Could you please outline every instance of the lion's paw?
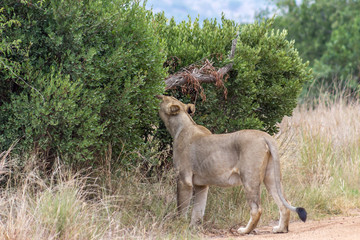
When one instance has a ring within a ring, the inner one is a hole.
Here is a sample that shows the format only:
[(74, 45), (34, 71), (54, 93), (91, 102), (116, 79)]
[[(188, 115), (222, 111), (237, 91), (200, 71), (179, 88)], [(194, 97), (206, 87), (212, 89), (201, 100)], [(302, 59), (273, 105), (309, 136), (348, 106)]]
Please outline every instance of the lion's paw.
[(241, 234), (247, 234), (251, 232), (252, 231), (245, 227), (241, 227), (236, 231), (239, 232)]
[(281, 226), (277, 226), (273, 228), (273, 233), (287, 233), (288, 232), (288, 228), (286, 227)]

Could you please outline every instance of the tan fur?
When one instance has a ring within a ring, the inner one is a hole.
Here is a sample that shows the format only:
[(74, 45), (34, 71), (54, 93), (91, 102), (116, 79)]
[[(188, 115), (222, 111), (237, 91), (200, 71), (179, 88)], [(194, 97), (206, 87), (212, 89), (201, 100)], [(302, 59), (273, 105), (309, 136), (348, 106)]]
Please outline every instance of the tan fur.
[(202, 221), (205, 209), (208, 190), (208, 186), (213, 185), (224, 187), (237, 186), (243, 184), (247, 200), (251, 210), (251, 217), (246, 227), (239, 228), (238, 231), (242, 233), (250, 233), (256, 226), (261, 215), (260, 200), (260, 185), (263, 181), (280, 209), (280, 218), (279, 225), (272, 230), (276, 232), (287, 232), (289, 223), (290, 211), (296, 209), (287, 203), (282, 194), (280, 179), (280, 169), (275, 140), (265, 132), (254, 130), (246, 130), (225, 134), (213, 134), (206, 128), (195, 123), (189, 114), (195, 112), (195, 106), (191, 104), (185, 104), (172, 97), (159, 95), (158, 97), (161, 101), (159, 113), (173, 139), (173, 161), (178, 172), (177, 191), (178, 212), (186, 216), (192, 197), (194, 197), (193, 208), (191, 218), (191, 225)]

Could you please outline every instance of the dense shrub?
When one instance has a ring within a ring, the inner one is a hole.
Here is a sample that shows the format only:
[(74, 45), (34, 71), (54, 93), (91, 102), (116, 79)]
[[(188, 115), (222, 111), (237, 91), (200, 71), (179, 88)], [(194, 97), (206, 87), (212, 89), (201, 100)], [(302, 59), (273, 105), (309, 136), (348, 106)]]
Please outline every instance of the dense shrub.
[(152, 124), (157, 121), (156, 103), (153, 96), (163, 92), (165, 70), (163, 66), (165, 52), (162, 41), (155, 32), (152, 13), (147, 11), (137, 2), (125, 0), (85, 1), (49, 1), (25, 1), (3, 0), (4, 17), (18, 21), (21, 25), (6, 29), (1, 35), (10, 42), (18, 40), (21, 48), (26, 50), (24, 55), (14, 52), (1, 52), (4, 58), (19, 65), (18, 74), (14, 75), (5, 68), (1, 68), (1, 91), (7, 93), (1, 95), (0, 120), (1, 149), (5, 149), (16, 139), (21, 139), (17, 146), (18, 149), (38, 148), (40, 152), (50, 156), (67, 154), (74, 159), (92, 159), (95, 154), (101, 153), (110, 143), (116, 156), (125, 145), (125, 151), (141, 145), (144, 139), (152, 130)]
[[(224, 84), (228, 92), (226, 98), (224, 94), (224, 89), (208, 84), (203, 84), (204, 90), (207, 97), (207, 101), (201, 101), (199, 93), (194, 91), (184, 95), (179, 88), (174, 94), (187, 102), (196, 99), (197, 111), (194, 118), (197, 123), (205, 125), (215, 132), (222, 133), (248, 128), (261, 129), (273, 134), (276, 130), (276, 123), (281, 121), (283, 115), (290, 115), (297, 103), (297, 98), (304, 83), (310, 79), (312, 73), (307, 67), (307, 63), (303, 63), (297, 51), (294, 47), (294, 42), (286, 41), (286, 31), (272, 31), (273, 20), (257, 23), (238, 26), (233, 22), (223, 18), (220, 25), (216, 21), (204, 21), (202, 29), (196, 20), (185, 22), (176, 25), (172, 20), (164, 34), (167, 41), (169, 54), (168, 63), (176, 59), (175, 70), (185, 67), (190, 62), (198, 61), (204, 58), (209, 58), (214, 62), (214, 66), (220, 67), (229, 62), (227, 55), (231, 47), (231, 40), (236, 38), (236, 31), (239, 31), (238, 43), (233, 62), (233, 68)], [(176, 36), (180, 36), (183, 42), (175, 44)]]
[[(222, 18), (220, 24), (216, 20), (205, 20), (201, 25), (198, 19), (176, 23), (173, 18), (168, 22), (163, 13), (154, 15), (136, 1), (128, 0), (78, 1), (62, 0), (26, 1), (4, 0), (0, 23), (13, 22), (0, 30), (3, 40), (0, 46), (8, 46), (6, 51), (1, 50), (0, 87), (0, 131), (1, 151), (5, 150), (17, 139), (21, 139), (15, 148), (20, 152), (35, 150), (51, 163), (57, 155), (71, 163), (95, 163), (99, 160), (110, 157), (114, 160), (125, 160), (124, 155), (135, 151), (145, 158), (153, 156), (160, 140), (149, 141), (156, 130), (161, 134), (160, 142), (166, 145), (164, 127), (158, 128), (159, 119), (157, 115), (158, 102), (153, 95), (165, 92), (164, 77), (192, 64), (203, 64), (207, 58), (218, 68), (232, 62), (234, 67), (224, 82), (225, 88), (218, 88), (213, 84), (202, 85), (207, 100), (194, 89), (176, 89), (168, 92), (181, 100), (196, 102), (197, 110), (195, 121), (208, 127), (215, 132), (226, 132), (247, 128), (263, 129), (271, 133), (276, 131), (275, 123), (291, 113), (302, 85), (310, 76), (310, 72), (302, 62), (292, 43), (285, 39), (286, 32), (273, 32), (271, 21), (240, 26), (233, 21)], [(233, 59), (228, 59), (232, 41), (239, 34), (236, 52)], [(133, 164), (127, 157), (125, 164)]]
[(34, 82), (39, 88), (40, 94), (34, 90), (29, 93), (21, 92), (20, 94), (13, 96), (10, 103), (4, 105), (2, 109), (7, 113), (7, 120), (3, 127), (6, 134), (4, 136), (8, 142), (19, 137), (23, 138), (20, 145), (28, 151), (34, 150), (32, 148), (39, 149), (44, 156), (44, 159), (54, 159), (56, 153), (68, 157), (64, 159), (91, 159), (95, 152), (101, 150), (100, 136), (103, 135), (105, 124), (99, 124), (101, 107), (104, 100), (104, 95), (94, 90), (85, 89), (80, 79), (76, 81), (70, 81), (70, 77), (58, 75), (54, 73), (44, 77), (38, 76)]

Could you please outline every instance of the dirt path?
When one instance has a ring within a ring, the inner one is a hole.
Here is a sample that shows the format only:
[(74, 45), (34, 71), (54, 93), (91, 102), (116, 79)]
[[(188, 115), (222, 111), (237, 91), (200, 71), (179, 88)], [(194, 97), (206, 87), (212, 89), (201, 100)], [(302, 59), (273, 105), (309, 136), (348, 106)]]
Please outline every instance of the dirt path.
[(237, 235), (239, 234), (229, 232), (218, 235), (212, 234), (206, 235), (210, 239), (223, 239), (270, 240), (342, 240), (360, 240), (360, 213), (354, 216), (346, 217), (335, 217), (330, 219), (317, 221), (307, 221), (306, 223), (298, 222), (294, 222), (290, 223), (290, 229), (289, 233), (283, 234), (272, 234), (272, 227), (260, 227), (256, 229), (256, 233), (248, 235)]

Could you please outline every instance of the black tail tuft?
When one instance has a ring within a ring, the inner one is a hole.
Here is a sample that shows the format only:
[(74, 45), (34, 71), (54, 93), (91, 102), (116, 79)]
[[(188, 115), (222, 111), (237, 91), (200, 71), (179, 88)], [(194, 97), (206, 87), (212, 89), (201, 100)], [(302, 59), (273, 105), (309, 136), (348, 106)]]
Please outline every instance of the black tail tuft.
[(297, 212), (300, 219), (304, 222), (306, 221), (307, 217), (307, 213), (305, 209), (300, 207), (298, 207), (296, 208), (296, 212)]

